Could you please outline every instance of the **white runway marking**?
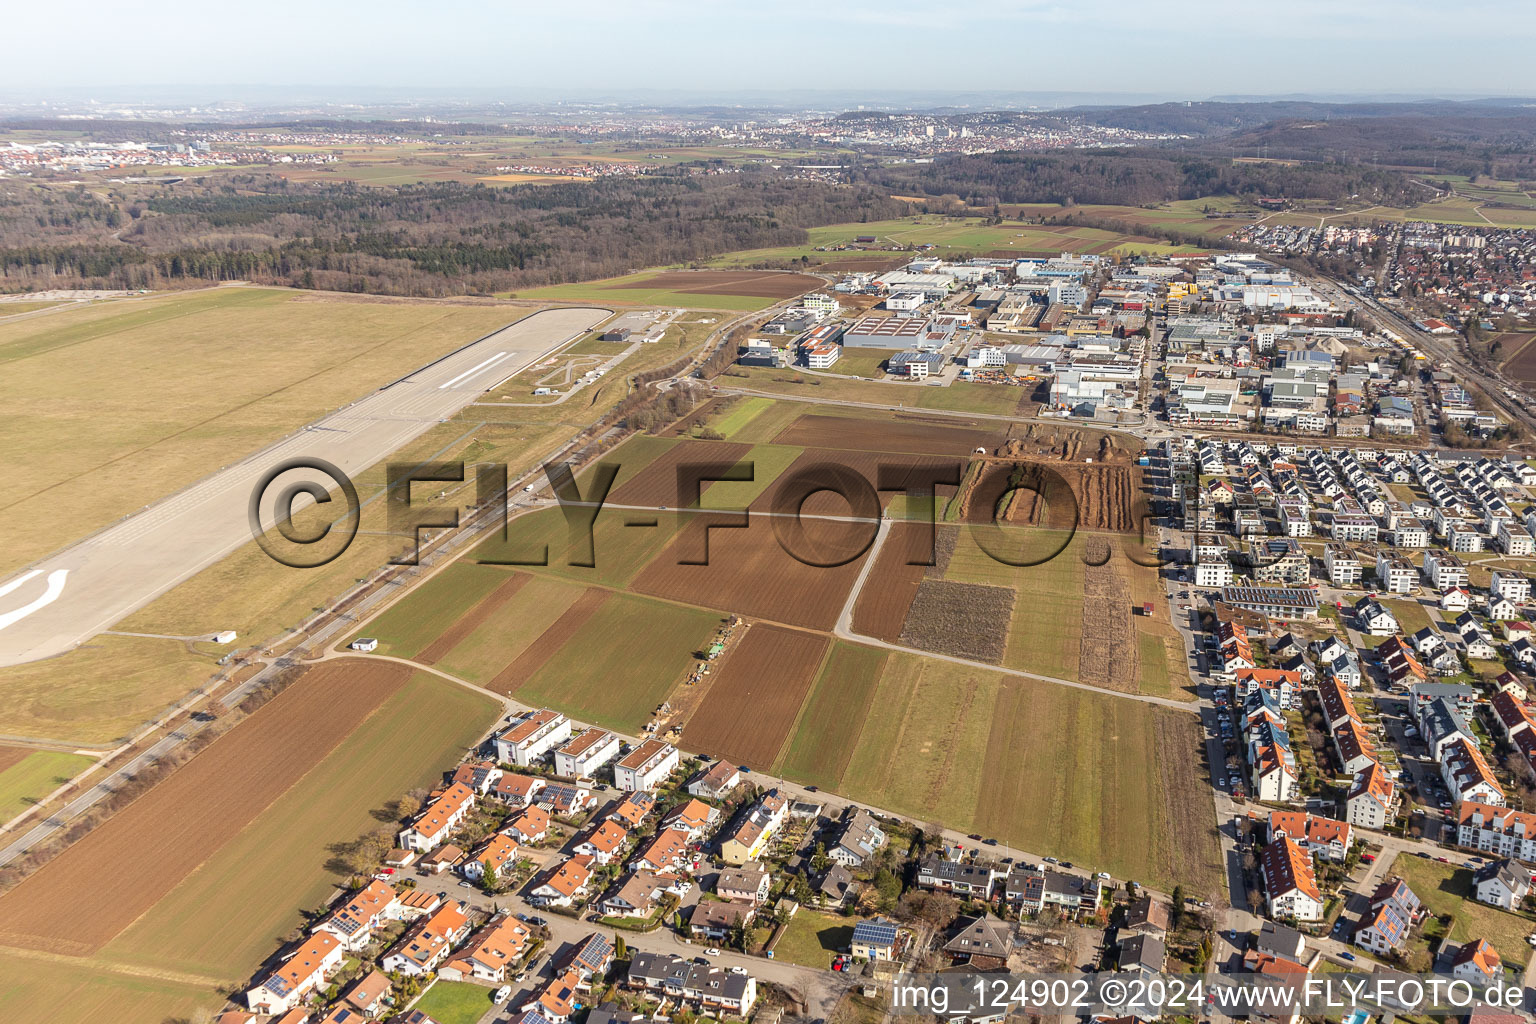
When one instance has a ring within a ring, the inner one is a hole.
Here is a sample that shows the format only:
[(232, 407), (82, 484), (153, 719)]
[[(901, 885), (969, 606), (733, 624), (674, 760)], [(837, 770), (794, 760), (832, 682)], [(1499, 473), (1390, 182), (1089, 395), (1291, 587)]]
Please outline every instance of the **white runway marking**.
[[(70, 570), (60, 569), (48, 573), (46, 590), (41, 596), (25, 606), (0, 615), (0, 631), (58, 600), (62, 593)], [(38, 575), (42, 570), (35, 570), (6, 587), (5, 591), (0, 591), (0, 596), (13, 590), (22, 583)]]
[(508, 353), (500, 352), (485, 360), (476, 366), (439, 386), (439, 390), (449, 388), (459, 383), (465, 379), (507, 357)]
[(42, 569), (35, 569), (24, 574), (13, 581), (0, 587), (0, 597), (3, 597), (13, 592), (32, 579), (42, 574)]

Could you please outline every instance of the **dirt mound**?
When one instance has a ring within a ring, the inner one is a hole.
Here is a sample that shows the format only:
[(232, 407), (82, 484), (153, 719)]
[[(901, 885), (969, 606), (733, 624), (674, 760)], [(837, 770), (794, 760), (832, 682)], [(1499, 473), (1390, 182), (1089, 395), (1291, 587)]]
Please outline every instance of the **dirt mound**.
[[(1121, 463), (1077, 463), (1032, 461), (1014, 463), (1008, 478), (1015, 486), (1029, 489), (1015, 491), (1004, 514), (1008, 522), (1059, 528), (1070, 527), (1074, 502), (1077, 529), (1130, 532), (1137, 528), (1136, 506), (1140, 487), (1139, 475), (1134, 466)], [(1070, 500), (1061, 491), (1064, 484), (1071, 494)]]

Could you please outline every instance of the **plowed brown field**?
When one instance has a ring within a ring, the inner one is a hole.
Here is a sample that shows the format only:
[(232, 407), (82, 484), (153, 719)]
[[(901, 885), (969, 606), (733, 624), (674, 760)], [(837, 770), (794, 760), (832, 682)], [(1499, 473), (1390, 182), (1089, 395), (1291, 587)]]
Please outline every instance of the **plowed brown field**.
[(31, 748), (0, 745), (0, 771), (10, 767), (19, 762), (31, 753), (35, 751)]
[[(751, 445), (713, 441), (680, 441), (611, 493), (608, 500), (615, 504), (651, 507), (662, 506), (680, 507), (685, 504), (678, 492), (677, 467), (705, 463), (733, 465), (745, 457), (751, 449)], [(706, 492), (710, 484), (706, 482), (702, 486)]]
[(523, 572), (512, 575), (495, 590), (480, 601), (446, 631), (420, 652), (415, 660), (425, 665), (433, 665), (478, 628), (503, 606), (532, 578)]
[(799, 295), (825, 286), (822, 279), (807, 275), (785, 272), (717, 271), (674, 271), (659, 274), (621, 285), (609, 286), (609, 290), (640, 289), (660, 289), (693, 294), (723, 294), (783, 299)]
[(980, 447), (990, 454), (1004, 442), (1003, 430), (972, 426), (964, 422), (928, 417), (921, 423), (896, 417), (884, 418), (858, 418), (809, 414), (798, 418), (774, 439), (774, 443), (812, 448), (838, 448), (873, 452), (957, 456), (970, 454)]
[(0, 899), (0, 943), (76, 956), (89, 955), (133, 922), (303, 776), (412, 676), (411, 666), (359, 659), (340, 659), (310, 669), (282, 693)]
[(893, 643), (898, 641), (914, 598), (928, 570), (925, 565), (909, 565), (908, 561), (929, 559), (934, 553), (923, 549), (928, 542), (929, 529), (926, 524), (893, 523), (856, 603), (852, 623), (854, 632)]
[(684, 737), (690, 748), (759, 769), (770, 769), (797, 717), (801, 705), (816, 676), (829, 643), (828, 637), (756, 623), (716, 670), (700, 708), (685, 725)]
[(611, 591), (598, 588), (589, 588), (542, 634), (487, 684), (486, 688), (494, 692), (509, 695), (514, 692), (569, 642), (575, 634), (612, 595)]
[[(830, 568), (807, 564), (786, 552), (778, 540), (770, 518), (753, 516), (747, 528), (711, 530), (708, 537), (708, 565), (679, 565), (680, 556), (702, 552), (702, 522), (694, 521), (642, 570), (630, 587), (637, 592), (813, 629), (831, 629), (868, 552), (843, 565)], [(848, 550), (850, 538), (859, 539), (873, 532), (873, 525), (833, 523), (823, 520), (806, 520), (805, 551)], [(792, 550), (802, 550), (799, 542), (792, 542)]]

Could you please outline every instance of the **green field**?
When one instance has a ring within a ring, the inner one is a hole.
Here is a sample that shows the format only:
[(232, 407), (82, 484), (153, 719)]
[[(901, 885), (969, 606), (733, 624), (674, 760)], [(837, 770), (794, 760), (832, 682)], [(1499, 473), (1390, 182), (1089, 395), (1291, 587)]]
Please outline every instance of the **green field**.
[(462, 982), (449, 982), (439, 980), (412, 1006), (440, 1024), (476, 1024), (493, 1005), (490, 998), (493, 990), (480, 985)]
[(301, 921), (300, 912), (321, 905), (336, 880), (326, 869), (330, 846), (381, 826), (371, 812), (413, 788), (431, 785), (481, 737), (500, 711), (499, 701), (420, 671), (323, 760), (144, 915), (101, 950), (99, 959), (151, 968), (194, 972), (227, 981), (239, 981), (281, 944), (281, 937)]
[(852, 940), (853, 919), (820, 913), (803, 907), (795, 914), (774, 948), (774, 958), (817, 969), (827, 969), (837, 953), (848, 952)]
[[(986, 225), (980, 212), (974, 216), (916, 215), (892, 220), (842, 224), (810, 228), (808, 242), (802, 245), (738, 251), (714, 258), (707, 265), (724, 268), (786, 263), (803, 259), (815, 263), (886, 256), (899, 257), (900, 253), (876, 250), (817, 251), (831, 246), (852, 245), (859, 236), (874, 235), (879, 246), (933, 245), (932, 253), (941, 256), (965, 252), (1015, 251), (1021, 256), (1072, 251), (1116, 255), (1139, 253), (1154, 255), (1198, 251), (1142, 236), (1128, 236), (1093, 228), (1008, 221), (998, 225)], [(1081, 212), (1125, 219), (1131, 214), (1145, 211), (1117, 208), (1082, 208)], [(1023, 208), (1028, 215), (1039, 216), (1064, 212), (1064, 207), (1044, 206)], [(1199, 218), (1181, 210), (1168, 218), (1175, 225)], [(1153, 218), (1142, 218), (1146, 223), (1157, 223)]]
[(1209, 795), (1199, 781), (1197, 719), (1131, 701), (898, 653), (888, 660), (864, 716), (846, 710), (833, 725), (805, 713), (789, 743), (785, 774), (792, 762), (815, 769), (815, 758), (792, 752), (856, 737), (851, 761), (835, 785), (839, 793), (925, 821), (937, 819), (956, 829), (979, 831), (1035, 854), (1050, 854), (1150, 884), (1216, 893), (1221, 881)]
[(1472, 895), (1471, 871), (1460, 866), (1402, 854), (1397, 857), (1391, 869), (1394, 874), (1400, 875), (1431, 913), (1437, 916), (1449, 914), (1454, 918), (1448, 937), (1456, 944), (1481, 938), (1493, 945), (1506, 965), (1526, 965), (1532, 950), (1523, 937), (1536, 929), (1536, 921), (1527, 916), (1513, 914), (1476, 902)]
[(489, 682), (503, 668), (509, 664), (563, 614), (584, 590), (582, 586), (552, 577), (532, 576), (511, 599), (477, 628), (443, 655), (436, 667), (459, 678), (481, 685)]
[(366, 634), (379, 640), (378, 654), (412, 658), (435, 640), (477, 602), (488, 595), (507, 579), (507, 571), (466, 561), (458, 561), (445, 568), (412, 593), (409, 599), (396, 604), (368, 625)]
[(91, 962), (39, 954), (26, 954), (0, 951), (0, 1018), (10, 1024), (95, 1024), (106, 1019), (118, 1024), (164, 1024), (171, 1020), (205, 1019), (225, 1001), (206, 984), (158, 976), (153, 972), (127, 973), (99, 967)]
[(20, 761), (0, 771), (0, 823), (8, 821), (95, 763), (94, 758), (76, 754), (50, 751), (37, 751), (26, 756)]
[(783, 774), (825, 788), (835, 788), (841, 781), (858, 741), (857, 731), (849, 728), (849, 723), (858, 720), (866, 712), (885, 668), (888, 656), (886, 651), (837, 641), (807, 697), (778, 767)]
[[(577, 529), (574, 543), (566, 520), (559, 509), (544, 509), (510, 520), (506, 540), (494, 535), (476, 547), (470, 556), (480, 560), (517, 562), (529, 571), (552, 574), (586, 584), (624, 588), (676, 533), (679, 516), (675, 513), (661, 513), (654, 516), (605, 506), (592, 521), (590, 551), (585, 530)], [(632, 518), (656, 518), (656, 527), (627, 527)], [(590, 559), (592, 566), (578, 564)]]
[(735, 401), (726, 414), (713, 420), (710, 425), (729, 441), (757, 417), (775, 404), (772, 400), (765, 398), (746, 398)]
[(557, 285), (517, 291), (515, 298), (540, 301), (600, 301), (606, 304), (619, 303), (630, 305), (675, 307), (689, 309), (706, 309), (739, 312), (750, 312), (766, 308), (782, 300), (770, 297), (710, 292), (693, 292), (677, 291), (667, 287), (644, 287), (644, 283), (657, 277), (662, 271), (648, 270), (618, 277), (574, 284)]
[(908, 407), (964, 413), (969, 412), (1011, 416), (1019, 412), (1020, 402), (1029, 399), (1030, 389), (1015, 386), (957, 381), (946, 386), (893, 380), (865, 381), (806, 373), (795, 370), (760, 367), (734, 367), (720, 381), (722, 387), (736, 387), (791, 397), (865, 404), (885, 409)]
[(552, 706), (588, 722), (635, 734), (677, 683), (722, 620), (721, 614), (617, 593), (609, 598), (558, 652), (515, 691), (522, 702)]

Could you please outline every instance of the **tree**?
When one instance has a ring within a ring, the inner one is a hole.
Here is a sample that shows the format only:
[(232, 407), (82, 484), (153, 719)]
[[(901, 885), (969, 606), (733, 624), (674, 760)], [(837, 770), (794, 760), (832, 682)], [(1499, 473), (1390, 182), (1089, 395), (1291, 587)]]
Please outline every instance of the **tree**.
[(1250, 888), (1247, 892), (1247, 902), (1251, 912), (1257, 913), (1264, 903), (1264, 896), (1256, 889)]
[(1185, 895), (1181, 885), (1176, 885), (1171, 893), (1170, 924), (1176, 930), (1181, 923), (1185, 912)]
[(878, 905), (882, 911), (889, 912), (895, 908), (902, 892), (902, 885), (900, 880), (890, 869), (881, 869), (875, 876), (873, 880), (874, 887), (879, 896)]
[(626, 940), (622, 934), (615, 933), (614, 950), (615, 948), (615, 959), (621, 960), (625, 960), (629, 959)]
[(818, 842), (815, 847), (811, 860), (811, 866), (813, 871), (819, 875), (824, 873), (829, 867), (831, 863), (830, 859), (826, 853), (824, 843)]
[(499, 886), (497, 869), (491, 865), (486, 865), (480, 879), (480, 886), (483, 891), (488, 894), (493, 894), (498, 891)]

